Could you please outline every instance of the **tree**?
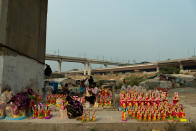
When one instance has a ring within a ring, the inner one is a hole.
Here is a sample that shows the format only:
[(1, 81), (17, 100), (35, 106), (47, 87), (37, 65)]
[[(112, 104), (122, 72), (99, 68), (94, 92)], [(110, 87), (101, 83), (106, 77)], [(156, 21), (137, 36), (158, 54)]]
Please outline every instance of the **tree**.
[(163, 74), (175, 74), (173, 73), (178, 74), (179, 74), (180, 70), (179, 68), (172, 66), (164, 66), (160, 68), (160, 73)]

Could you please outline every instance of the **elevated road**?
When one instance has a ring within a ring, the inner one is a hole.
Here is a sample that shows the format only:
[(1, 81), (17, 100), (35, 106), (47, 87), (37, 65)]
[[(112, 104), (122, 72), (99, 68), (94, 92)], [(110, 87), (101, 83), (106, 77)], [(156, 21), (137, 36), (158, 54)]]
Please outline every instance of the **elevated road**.
[(128, 64), (117, 62), (108, 61), (102, 60), (90, 59), (77, 57), (63, 56), (56, 55), (46, 54), (45, 60), (56, 61), (72, 62), (81, 63), (86, 64), (84, 63), (99, 64), (110, 65), (114, 65), (119, 66), (126, 65)]
[(112, 65), (121, 66), (126, 65), (128, 64), (117, 62), (108, 61), (102, 60), (91, 59), (76, 57), (65, 56), (55, 55), (47, 54), (46, 53), (45, 60), (53, 61), (57, 61), (59, 65), (59, 73), (61, 72), (61, 68), (62, 62), (71, 62), (80, 63), (84, 64), (84, 75), (86, 75), (87, 71), (86, 67), (88, 64), (88, 75), (92, 74), (91, 73), (91, 64), (103, 64), (106, 68), (108, 65)]
[[(186, 58), (170, 60), (161, 61), (152, 63), (142, 64), (138, 64), (126, 66), (122, 66), (118, 67), (108, 68), (96, 69), (92, 70), (93, 75), (94, 74), (99, 73), (111, 73), (109, 72), (118, 73), (122, 73), (138, 71), (148, 71), (146, 72), (156, 71), (158, 72), (160, 67), (167, 66), (174, 66), (180, 69), (181, 73), (182, 72), (185, 70), (195, 70), (196, 68), (196, 57), (189, 57), (191, 58)], [(81, 74), (81, 71), (74, 71), (69, 73), (77, 74), (77, 73)]]

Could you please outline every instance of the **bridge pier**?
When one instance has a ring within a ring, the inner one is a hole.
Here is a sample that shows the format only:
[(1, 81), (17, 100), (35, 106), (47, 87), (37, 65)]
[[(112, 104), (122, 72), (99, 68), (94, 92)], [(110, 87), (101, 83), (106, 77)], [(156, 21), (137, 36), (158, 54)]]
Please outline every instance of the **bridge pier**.
[(58, 60), (58, 69), (59, 73), (61, 73), (62, 65), (62, 60)]
[(20, 91), (25, 88), (30, 87), (34, 89), (38, 88), (43, 87), (44, 83), (45, 54), (46, 40), (46, 30), (47, 12), (47, 8), (48, 0), (0, 0), (0, 94), (2, 86), (8, 86), (16, 93)]
[(160, 68), (157, 64), (156, 69), (157, 74), (160, 70)]
[(88, 74), (87, 73), (87, 69), (85, 68), (87, 68), (87, 64), (85, 62), (84, 65), (84, 75)]
[(179, 64), (180, 68), (180, 73), (183, 73), (184, 72), (184, 68), (182, 63), (180, 61), (180, 66)]
[(90, 77), (91, 73), (91, 65), (92, 64), (88, 63), (88, 74)]

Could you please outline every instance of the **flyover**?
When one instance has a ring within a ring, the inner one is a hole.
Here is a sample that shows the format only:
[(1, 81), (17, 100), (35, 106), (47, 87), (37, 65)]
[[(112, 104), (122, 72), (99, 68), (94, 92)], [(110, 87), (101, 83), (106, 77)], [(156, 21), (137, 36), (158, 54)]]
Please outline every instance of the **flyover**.
[(86, 75), (87, 69), (86, 70), (86, 65), (88, 65), (88, 75), (92, 74), (91, 73), (91, 64), (103, 64), (106, 68), (108, 64), (109, 65), (115, 65), (117, 66), (128, 65), (123, 63), (117, 62), (108, 61), (102, 60), (90, 59), (77, 57), (63, 56), (58, 55), (46, 54), (45, 59), (46, 60), (53, 61), (57, 61), (59, 65), (59, 72), (61, 72), (61, 68), (62, 62), (73, 62), (80, 63), (84, 64), (84, 75)]
[[(195, 70), (196, 68), (196, 57), (189, 57), (191, 58), (186, 58), (170, 60), (161, 61), (152, 63), (142, 64), (136, 64), (127, 66), (123, 66), (111, 68), (107, 68), (97, 69), (92, 70), (92, 73), (95, 74), (115, 73), (123, 73), (139, 71), (143, 71), (150, 72), (154, 71), (159, 72), (159, 69), (164, 66), (172, 66), (176, 67), (180, 69), (180, 72), (184, 72), (186, 70)], [(83, 72), (79, 71), (72, 71), (71, 74), (80, 74)]]

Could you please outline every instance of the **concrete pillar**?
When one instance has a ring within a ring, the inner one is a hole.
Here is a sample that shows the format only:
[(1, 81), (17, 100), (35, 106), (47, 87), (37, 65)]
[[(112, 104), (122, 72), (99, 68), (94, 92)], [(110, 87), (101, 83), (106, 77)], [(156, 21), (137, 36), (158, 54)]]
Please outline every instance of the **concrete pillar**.
[(88, 74), (90, 77), (91, 73), (91, 65), (92, 64), (88, 63)]
[(47, 10), (48, 0), (0, 0), (0, 92), (2, 87), (7, 85), (11, 87), (12, 90), (16, 93), (21, 91), (22, 89), (30, 87), (36, 89), (44, 86), (43, 82), (44, 82), (45, 55), (46, 39), (46, 32)]
[(62, 63), (62, 60), (59, 60), (58, 63), (58, 69), (59, 73), (61, 73), (62, 65), (61, 67)]
[(160, 68), (157, 64), (156, 71), (157, 72), (161, 71), (160, 70)]
[(84, 75), (88, 74), (87, 73), (87, 65), (88, 64), (84, 63)]
[(184, 64), (180, 63), (180, 73), (183, 73), (184, 71), (183, 65)]

